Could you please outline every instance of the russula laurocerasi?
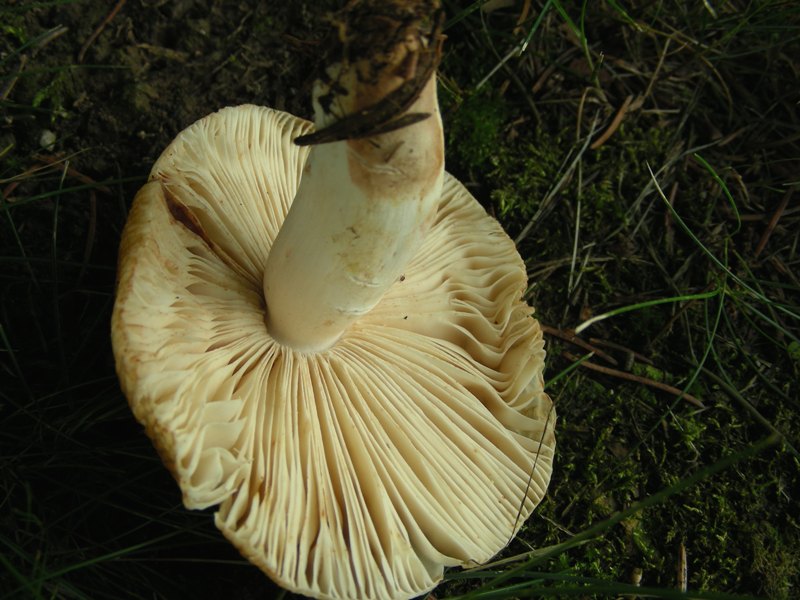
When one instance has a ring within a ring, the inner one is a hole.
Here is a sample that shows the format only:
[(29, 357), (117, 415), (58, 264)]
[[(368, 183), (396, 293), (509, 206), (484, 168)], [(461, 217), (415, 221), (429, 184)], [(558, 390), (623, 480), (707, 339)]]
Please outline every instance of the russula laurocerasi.
[(541, 331), (523, 297), (527, 272), (511, 240), (460, 183), (443, 171), (443, 140), (433, 77), (441, 40), (434, 0), (351, 2), (338, 19), (340, 58), (315, 85), (315, 133), (308, 138), (313, 124), (280, 111), (249, 105), (223, 109), (187, 127), (162, 154), (135, 200), (121, 240), (117, 296), (112, 321), (113, 347), (121, 386), (134, 412), (178, 482), (189, 509), (219, 505), (215, 523), (243, 555), (288, 589), (318, 598), (407, 599), (435, 587), (445, 566), (482, 564), (504, 547), (544, 495), (553, 465), (555, 413), (543, 387), (544, 352)]

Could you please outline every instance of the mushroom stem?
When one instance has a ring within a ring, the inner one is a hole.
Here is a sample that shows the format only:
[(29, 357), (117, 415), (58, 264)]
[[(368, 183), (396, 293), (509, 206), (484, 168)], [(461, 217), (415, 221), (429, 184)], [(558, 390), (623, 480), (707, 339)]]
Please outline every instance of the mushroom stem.
[(293, 204), (270, 251), (264, 277), (264, 293), (267, 306), (266, 324), (272, 338), (299, 351), (317, 352), (329, 348), (351, 324), (374, 307), (391, 285), (400, 279), (409, 260), (414, 256), (435, 216), (443, 178), (444, 157), (442, 126), (436, 95), (435, 69), (441, 40), (436, 20), (438, 5), (430, 0), (414, 2), (350, 2), (338, 29), (342, 57), (315, 83), (314, 102), (316, 133), (297, 143), (319, 143), (311, 148)]

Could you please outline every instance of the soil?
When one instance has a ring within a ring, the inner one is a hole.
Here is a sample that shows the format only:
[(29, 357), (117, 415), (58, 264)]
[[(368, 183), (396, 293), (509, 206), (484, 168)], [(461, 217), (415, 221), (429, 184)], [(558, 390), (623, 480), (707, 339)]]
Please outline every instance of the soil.
[(92, 42), (93, 31), (102, 25), (109, 11), (106, 3), (76, 2), (38, 10), (20, 10), (18, 27), (31, 37), (61, 25), (67, 31), (41, 49), (29, 60), (41, 74), (23, 73), (9, 98), (23, 106), (30, 106), (55, 71), (58, 88), (39, 105), (41, 118), (36, 124), (15, 121), (14, 138), (18, 148), (35, 151), (38, 144), (37, 129), (56, 128), (56, 149), (63, 154), (79, 152), (72, 166), (98, 180), (147, 174), (149, 166), (176, 133), (192, 122), (220, 107), (245, 103), (263, 104), (305, 116), (309, 109), (308, 94), (319, 49), (319, 21), (324, 12), (317, 6), (312, 12), (304, 2), (269, 3), (257, 2), (225, 3), (181, 0), (173, 2), (147, 1), (127, 2)]

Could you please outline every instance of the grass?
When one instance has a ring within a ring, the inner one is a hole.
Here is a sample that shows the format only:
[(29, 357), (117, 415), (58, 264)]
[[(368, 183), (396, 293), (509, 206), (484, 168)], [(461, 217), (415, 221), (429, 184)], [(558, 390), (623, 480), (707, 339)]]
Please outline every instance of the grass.
[[(548, 387), (559, 411), (557, 464), (548, 497), (497, 561), (480, 569), (450, 572), (434, 596), (476, 598), (631, 596), (681, 597), (679, 566), (685, 554), (685, 585), (692, 597), (794, 597), (800, 584), (800, 456), (800, 312), (798, 179), (800, 150), (797, 92), (800, 87), (800, 8), (774, 0), (642, 5), (544, 0), (539, 2), (447, 2), (448, 38), (440, 78), (449, 170), (463, 180), (516, 241), (530, 274), (529, 298), (548, 331)], [(132, 418), (116, 384), (108, 337), (117, 243), (129, 203), (152, 162), (176, 131), (214, 107), (250, 100), (306, 114), (307, 70), (315, 56), (314, 33), (325, 8), (240, 6), (227, 12), (127, 3), (78, 62), (79, 50), (109, 11), (102, 3), (75, 1), (1, 6), (0, 107), (0, 497), (0, 598), (146, 598), (221, 597), (230, 585), (243, 597), (271, 597), (281, 593), (222, 540), (208, 514), (185, 511), (175, 487)], [(53, 149), (38, 144), (45, 130), (56, 135)]]

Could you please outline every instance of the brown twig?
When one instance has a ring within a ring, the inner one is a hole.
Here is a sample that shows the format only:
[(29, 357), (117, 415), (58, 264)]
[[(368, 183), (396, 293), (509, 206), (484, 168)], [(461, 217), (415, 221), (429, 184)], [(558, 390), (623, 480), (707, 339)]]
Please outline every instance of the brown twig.
[(127, 0), (119, 0), (105, 18), (92, 33), (83, 45), (80, 50), (77, 57), (77, 62), (82, 64), (86, 53), (91, 46), (100, 34), (113, 19), (125, 4)]
[(771, 217), (766, 229), (763, 234), (754, 252), (754, 258), (758, 258), (758, 257), (764, 249), (769, 239), (779, 220), (783, 214), (793, 194), (793, 188), (789, 188), (784, 195), (778, 207)]
[(705, 408), (705, 405), (697, 398), (679, 389), (664, 383), (640, 376), (627, 372), (598, 365), (587, 360), (580, 361), (580, 358), (568, 352), (563, 352), (562, 355), (566, 358), (574, 362), (579, 362), (580, 366), (603, 374), (648, 386), (674, 395), (686, 401), (699, 408)]
[[(18, 186), (35, 174), (49, 170), (62, 168), (65, 163), (65, 159), (43, 155), (35, 155), (34, 157), (39, 163), (27, 169), (22, 173), (2, 182), (8, 182), (8, 185), (2, 189), (2, 197), (9, 202), (14, 202), (11, 196)], [(67, 163), (66, 172), (67, 176), (88, 185), (93, 186), (95, 190), (108, 195), (112, 194), (111, 189), (104, 185), (98, 183), (90, 177), (78, 171)]]
[[(773, 216), (766, 213), (752, 213), (740, 214), (737, 218), (737, 214), (732, 213), (726, 216), (730, 220), (738, 220), (744, 222), (752, 222), (768, 220)], [(796, 207), (788, 208), (783, 211), (782, 217), (793, 215), (800, 213), (800, 206)]]
[(595, 150), (601, 146), (614, 134), (621, 124), (624, 117), (627, 112), (629, 107), (634, 99), (634, 95), (627, 96), (622, 105), (617, 112), (608, 128), (590, 145), (590, 149)]
[(631, 356), (638, 361), (650, 365), (654, 365), (653, 361), (644, 355), (617, 343), (592, 337), (588, 341), (595, 346), (602, 346), (621, 351)]
[(566, 331), (558, 329), (545, 325), (541, 325), (541, 328), (544, 333), (557, 337), (595, 354), (597, 356), (614, 365), (618, 365), (618, 361), (608, 354), (601, 350), (593, 346), (570, 331)]
[(552, 63), (546, 68), (542, 72), (536, 80), (531, 88), (531, 93), (535, 95), (542, 89), (547, 81), (556, 70), (556, 63)]
[(527, 20), (530, 11), (531, 5), (531, 0), (524, 0), (523, 7), (521, 12), (516, 22), (514, 30), (514, 34), (516, 35), (520, 33), (522, 24)]
[(8, 182), (8, 185), (2, 190), (2, 195), (5, 200), (9, 202), (11, 201), (11, 195), (18, 186), (27, 178), (42, 168), (38, 166), (34, 166), (29, 168), (22, 173), (7, 180), (4, 180), (3, 183)]
[[(95, 189), (106, 194), (112, 194), (111, 190), (106, 186), (99, 184), (92, 178), (76, 170), (75, 168), (68, 166), (67, 171), (67, 175), (85, 184), (95, 186)], [(57, 167), (64, 162), (64, 158), (53, 157), (45, 155), (36, 155), (35, 158), (46, 165), (53, 168)]]
[(800, 278), (796, 275), (794, 270), (789, 268), (778, 256), (774, 255), (769, 258), (769, 262), (778, 273), (792, 281), (793, 285), (800, 288)]

